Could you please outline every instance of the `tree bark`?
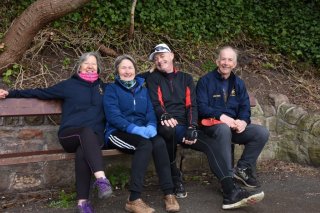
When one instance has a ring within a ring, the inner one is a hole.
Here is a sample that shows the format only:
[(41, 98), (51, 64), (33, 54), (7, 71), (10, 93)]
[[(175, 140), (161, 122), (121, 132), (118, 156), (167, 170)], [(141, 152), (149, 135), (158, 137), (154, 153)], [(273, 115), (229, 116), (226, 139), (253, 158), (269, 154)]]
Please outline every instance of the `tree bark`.
[(130, 16), (130, 24), (129, 35), (128, 37), (131, 41), (134, 37), (134, 23), (135, 9), (137, 1), (138, 0), (133, 0), (132, 3), (131, 11)]
[(14, 20), (11, 26), (7, 32), (4, 38), (3, 43), (1, 43), (0, 48), (4, 45), (4, 46), (0, 51), (4, 50), (0, 55), (0, 74), (2, 74), (5, 68), (11, 65), (15, 62), (21, 59), (23, 55), (30, 46), (34, 37), (38, 32), (41, 29), (47, 24), (75, 10), (91, 0), (38, 0), (30, 5), (18, 18)]

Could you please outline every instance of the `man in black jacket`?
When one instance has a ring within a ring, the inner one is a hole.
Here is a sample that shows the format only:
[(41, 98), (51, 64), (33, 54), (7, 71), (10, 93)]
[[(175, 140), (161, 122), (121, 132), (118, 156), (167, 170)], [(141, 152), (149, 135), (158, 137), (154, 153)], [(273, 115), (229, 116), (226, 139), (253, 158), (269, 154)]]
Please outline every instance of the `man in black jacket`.
[(216, 175), (221, 183), (224, 194), (223, 209), (230, 209), (237, 208), (258, 202), (262, 200), (264, 196), (264, 192), (249, 192), (239, 187), (235, 186), (232, 176), (232, 171), (228, 171), (227, 162), (225, 158), (224, 151), (219, 147), (217, 147), (212, 139), (202, 132), (197, 130), (198, 118), (197, 109), (195, 88), (192, 76), (188, 74), (175, 69), (173, 63), (174, 55), (166, 44), (158, 44), (152, 51), (148, 59), (154, 62), (156, 69), (146, 77), (146, 80), (150, 96), (159, 122), (158, 129), (158, 133), (166, 140), (171, 166), (171, 173), (175, 188), (175, 193), (178, 198), (183, 198), (187, 196), (182, 180), (182, 175), (176, 164), (176, 150), (177, 144), (205, 153), (207, 157), (211, 171)]

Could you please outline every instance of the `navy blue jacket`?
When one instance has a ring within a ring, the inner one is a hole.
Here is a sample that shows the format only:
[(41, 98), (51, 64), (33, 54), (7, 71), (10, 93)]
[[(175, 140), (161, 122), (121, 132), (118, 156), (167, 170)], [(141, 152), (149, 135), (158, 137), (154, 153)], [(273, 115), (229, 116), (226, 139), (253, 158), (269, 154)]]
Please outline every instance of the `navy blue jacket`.
[(135, 125), (140, 126), (144, 126), (151, 125), (156, 127), (156, 118), (149, 95), (147, 89), (143, 87), (144, 79), (136, 76), (137, 85), (131, 90), (126, 88), (116, 79), (115, 83), (107, 85), (106, 88), (103, 102), (106, 118), (106, 129), (105, 138), (108, 143), (108, 139), (111, 133), (116, 130), (131, 133), (130, 131)]
[(223, 79), (218, 71), (215, 70), (205, 75), (198, 81), (196, 89), (197, 95), (198, 111), (200, 119), (205, 118), (214, 118), (219, 119), (222, 114), (224, 114), (236, 119), (245, 120), (249, 125), (251, 116), (249, 95), (248, 94), (243, 80), (242, 80), (232, 72), (228, 79), (229, 83), (227, 98), (225, 102), (222, 86)]
[(43, 88), (20, 90), (13, 90), (9, 91), (8, 98), (27, 98), (50, 99), (59, 99), (63, 101), (62, 106), (62, 116), (59, 133), (66, 128), (89, 127), (93, 129), (97, 133), (103, 135), (105, 124), (105, 119), (102, 102), (103, 102), (103, 92), (105, 85), (100, 79), (92, 83), (87, 82), (82, 79), (76, 74), (70, 78), (48, 88)]

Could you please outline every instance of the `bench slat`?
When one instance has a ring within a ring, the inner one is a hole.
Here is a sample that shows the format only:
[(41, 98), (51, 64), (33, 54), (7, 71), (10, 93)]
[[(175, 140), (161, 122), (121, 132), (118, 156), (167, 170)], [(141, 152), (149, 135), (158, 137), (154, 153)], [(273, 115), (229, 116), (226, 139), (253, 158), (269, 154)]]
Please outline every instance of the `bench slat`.
[[(51, 115), (57, 114), (61, 114), (61, 101), (57, 100), (43, 100), (32, 98), (8, 98), (6, 99), (0, 100), (0, 117), (19, 116)], [(0, 154), (0, 166), (7, 165), (23, 164), (36, 162), (47, 161), (67, 160), (76, 158), (74, 153), (67, 153), (62, 150), (45, 150), (28, 152), (20, 153), (16, 153)], [(108, 150), (102, 150), (102, 156), (109, 156), (122, 154), (123, 153), (115, 149)], [(256, 100), (253, 94), (249, 94), (251, 107), (256, 106)]]
[[(70, 160), (75, 158), (75, 154), (73, 153), (67, 153), (62, 150), (45, 150), (43, 151), (21, 153), (4, 154), (0, 155), (0, 166), (31, 163), (36, 162), (54, 161), (63, 160)], [(102, 150), (102, 156), (111, 156), (123, 154), (123, 153), (115, 149), (110, 149), (108, 150)]]
[(61, 101), (57, 100), (43, 100), (31, 98), (8, 98), (6, 99), (0, 100), (0, 116), (20, 116), (33, 115), (31, 116), (40, 115), (46, 115), (61, 114)]

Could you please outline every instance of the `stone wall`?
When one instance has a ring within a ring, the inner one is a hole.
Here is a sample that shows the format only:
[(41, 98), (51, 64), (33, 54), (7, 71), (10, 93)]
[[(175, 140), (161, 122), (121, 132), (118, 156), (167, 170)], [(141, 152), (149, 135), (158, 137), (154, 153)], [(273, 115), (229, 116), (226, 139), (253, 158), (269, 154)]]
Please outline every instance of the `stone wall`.
[[(320, 113), (309, 113), (300, 107), (289, 103), (287, 97), (279, 94), (271, 94), (270, 99), (271, 105), (261, 105), (257, 104), (252, 110), (252, 122), (266, 126), (270, 132), (270, 139), (264, 150), (259, 158), (259, 161), (274, 159), (283, 160), (316, 166), (320, 166)], [(20, 165), (1, 166), (0, 171), (0, 194), (52, 188), (53, 187), (63, 187), (74, 185), (74, 160), (67, 161), (57, 161), (33, 163)], [(0, 153), (9, 153), (18, 152), (24, 150), (30, 151), (41, 150), (49, 148), (60, 148), (57, 137), (59, 117), (33, 116), (32, 117), (0, 118)], [(206, 157), (201, 153), (191, 150), (183, 150), (185, 157), (182, 162), (182, 170), (208, 169), (208, 165)], [(130, 167), (130, 155), (122, 155), (105, 158), (106, 169), (117, 164), (124, 164)], [(243, 147), (236, 145), (236, 159), (241, 155)], [(178, 163), (180, 163), (181, 157), (179, 152), (178, 159)], [(154, 167), (150, 164), (150, 171)]]

